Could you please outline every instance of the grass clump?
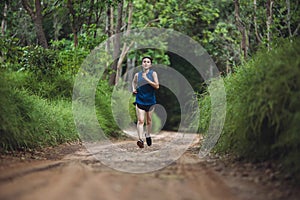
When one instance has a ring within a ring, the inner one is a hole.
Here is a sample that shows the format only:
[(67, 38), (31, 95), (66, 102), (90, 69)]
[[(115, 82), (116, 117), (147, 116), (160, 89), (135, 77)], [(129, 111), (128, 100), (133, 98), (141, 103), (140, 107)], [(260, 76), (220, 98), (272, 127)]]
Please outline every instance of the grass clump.
[(1, 143), (0, 146), (2, 149), (13, 150), (25, 148), (34, 148), (52, 145), (55, 145), (78, 139), (78, 135), (76, 133), (73, 120), (71, 103), (64, 100), (59, 100), (51, 101), (43, 99), (38, 96), (29, 94), (26, 90), (17, 88), (18, 83), (12, 78), (15, 76), (10, 73), (1, 73), (0, 88), (1, 93), (0, 102), (0, 139)]

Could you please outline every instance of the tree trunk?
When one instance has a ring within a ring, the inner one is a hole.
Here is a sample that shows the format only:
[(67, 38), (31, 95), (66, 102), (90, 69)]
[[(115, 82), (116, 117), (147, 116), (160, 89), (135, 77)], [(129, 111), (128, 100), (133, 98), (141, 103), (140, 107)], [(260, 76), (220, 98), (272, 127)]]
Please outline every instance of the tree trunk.
[(1, 25), (1, 32), (2, 36), (5, 36), (6, 28), (6, 23), (7, 11), (8, 7), (6, 1), (4, 6), (3, 13), (3, 17)]
[(291, 24), (290, 20), (291, 20), (290, 5), (290, 1), (288, 0), (286, 0), (287, 14), (287, 28), (288, 26), (289, 37), (290, 37), (294, 36), (292, 35)]
[(76, 48), (78, 45), (78, 36), (77, 34), (79, 30), (78, 21), (77, 19), (75, 9), (74, 11), (72, 0), (68, 0), (67, 2), (67, 6), (69, 10), (69, 12), (71, 16), (71, 26), (73, 35), (74, 45)]
[[(131, 69), (135, 67), (134, 65), (136, 60), (135, 56), (133, 59), (127, 58), (127, 64), (124, 80), (129, 79), (127, 80), (132, 80), (133, 76), (133, 73), (129, 74), (128, 73)], [(127, 34), (125, 35), (130, 35), (132, 21), (133, 9), (133, 4), (131, 0), (128, 5), (128, 17)]]
[[(123, 46), (121, 54), (118, 60), (117, 67), (116, 75), (116, 79), (115, 84), (118, 84), (118, 80), (122, 73), (122, 64), (125, 57), (132, 44), (132, 43), (128, 45), (126, 42), (125, 42)], [(124, 35), (128, 36), (130, 35), (132, 20), (133, 8), (133, 4), (134, 3), (130, 2), (128, 4), (128, 20), (126, 34)]]
[(57, 13), (55, 12), (53, 15), (53, 22), (54, 36), (54, 40), (57, 41), (59, 37), (60, 33), (60, 31), (62, 27), (61, 21), (60, 21)]
[(266, 8), (267, 18), (266, 22), (267, 28), (267, 42), (268, 50), (270, 50), (271, 36), (271, 26), (273, 19), (273, 14), (272, 9), (274, 1), (272, 0), (267, 0)]
[[(112, 23), (111, 25), (112, 21), (111, 19), (112, 15), (112, 7), (110, 2), (108, 2), (107, 5), (106, 14), (106, 18), (105, 33), (107, 34), (108, 38), (107, 43), (106, 41), (106, 46), (105, 46), (107, 54), (110, 55), (111, 55), (111, 38), (112, 34), (111, 29)], [(109, 75), (109, 66), (110, 64), (107, 60), (106, 65), (105, 76), (106, 76), (110, 78)]]
[[(105, 32), (107, 35), (109, 39), (112, 35), (111, 30), (112, 23), (111, 25), (111, 6), (109, 3), (107, 8), (106, 15), (106, 23)], [(109, 48), (109, 42), (107, 42), (107, 51)]]
[(45, 34), (43, 27), (43, 19), (42, 12), (41, 1), (39, 0), (35, 0), (36, 12), (36, 16), (37, 16), (34, 21), (35, 22), (35, 26), (37, 30), (37, 34), (39, 42), (44, 48), (48, 48), (48, 45)]
[[(101, 6), (100, 8), (98, 7), (98, 3), (97, 6), (95, 9), (95, 22), (94, 22), (98, 28), (99, 24), (100, 18), (102, 16), (103, 8), (104, 10), (105, 6)], [(94, 38), (98, 37), (97, 36), (97, 28), (94, 32)], [(96, 1), (97, 4), (98, 2)]]
[(90, 0), (90, 5), (88, 18), (87, 25), (91, 25), (92, 23), (92, 19), (94, 8), (94, 4), (95, 4), (94, 0)]
[[(113, 56), (114, 58), (118, 58), (120, 55), (120, 35), (122, 24), (123, 5), (123, 1), (120, 1), (118, 4), (118, 13), (117, 17), (116, 32), (114, 44), (114, 49)], [(113, 61), (112, 68), (111, 66), (112, 70), (113, 70), (109, 81), (110, 85), (115, 85), (116, 83), (116, 77), (117, 71), (118, 59), (116, 59)]]
[(287, 24), (289, 35), (289, 37), (293, 37), (296, 36), (298, 31), (300, 27), (300, 23), (298, 23), (298, 24), (294, 31), (292, 31), (291, 24), (291, 11), (290, 0), (286, 0), (287, 14)]
[(133, 8), (133, 2), (129, 2), (128, 5), (128, 18), (127, 31), (127, 35), (130, 35), (131, 28), (132, 22)]
[(22, 0), (22, 4), (25, 10), (27, 11), (34, 23), (37, 35), (38, 41), (38, 42), (42, 47), (47, 48), (48, 48), (48, 45), (43, 27), (43, 19), (42, 12), (41, 1), (39, 0), (35, 0), (35, 9), (33, 10), (30, 6), (28, 0)]
[(254, 6), (254, 18), (253, 16), (254, 20), (254, 25), (256, 38), (258, 42), (259, 43), (261, 43), (262, 42), (261, 37), (261, 36), (258, 31), (257, 18), (257, 5), (256, 0), (254, 0), (253, 4)]
[(239, 0), (234, 0), (235, 6), (235, 21), (238, 29), (242, 36), (241, 47), (242, 52), (244, 60), (245, 59), (247, 58), (248, 50), (247, 32), (245, 26), (242, 21), (241, 21), (239, 12), (240, 8)]

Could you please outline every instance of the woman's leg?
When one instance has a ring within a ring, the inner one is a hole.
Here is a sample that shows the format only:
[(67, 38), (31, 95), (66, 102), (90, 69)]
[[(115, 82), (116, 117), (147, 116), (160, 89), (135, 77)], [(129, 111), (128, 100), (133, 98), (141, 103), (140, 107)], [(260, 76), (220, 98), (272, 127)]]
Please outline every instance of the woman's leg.
[(143, 138), (142, 137), (143, 131), (144, 131), (143, 129), (144, 125), (145, 111), (139, 108), (138, 107), (136, 104), (137, 123), (137, 131), (139, 139)]
[(151, 111), (146, 112), (146, 129), (147, 129), (146, 133), (146, 137), (150, 137), (150, 133), (152, 132), (152, 116), (154, 109), (154, 108), (150, 110)]

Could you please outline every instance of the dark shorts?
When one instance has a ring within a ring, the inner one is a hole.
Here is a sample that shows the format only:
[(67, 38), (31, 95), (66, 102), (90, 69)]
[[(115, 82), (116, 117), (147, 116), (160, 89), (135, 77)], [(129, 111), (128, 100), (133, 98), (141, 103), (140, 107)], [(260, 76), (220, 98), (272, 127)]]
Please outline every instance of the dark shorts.
[(143, 110), (147, 112), (152, 111), (154, 109), (154, 105), (143, 105), (135, 103), (134, 104), (135, 106), (136, 104), (138, 108)]

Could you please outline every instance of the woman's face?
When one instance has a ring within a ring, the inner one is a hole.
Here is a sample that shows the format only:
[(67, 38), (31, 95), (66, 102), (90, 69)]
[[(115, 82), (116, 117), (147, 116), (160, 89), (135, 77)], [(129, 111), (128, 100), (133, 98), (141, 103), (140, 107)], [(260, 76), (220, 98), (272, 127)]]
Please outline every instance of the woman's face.
[(152, 65), (151, 60), (148, 58), (144, 58), (142, 61), (142, 65), (145, 70), (150, 68)]

